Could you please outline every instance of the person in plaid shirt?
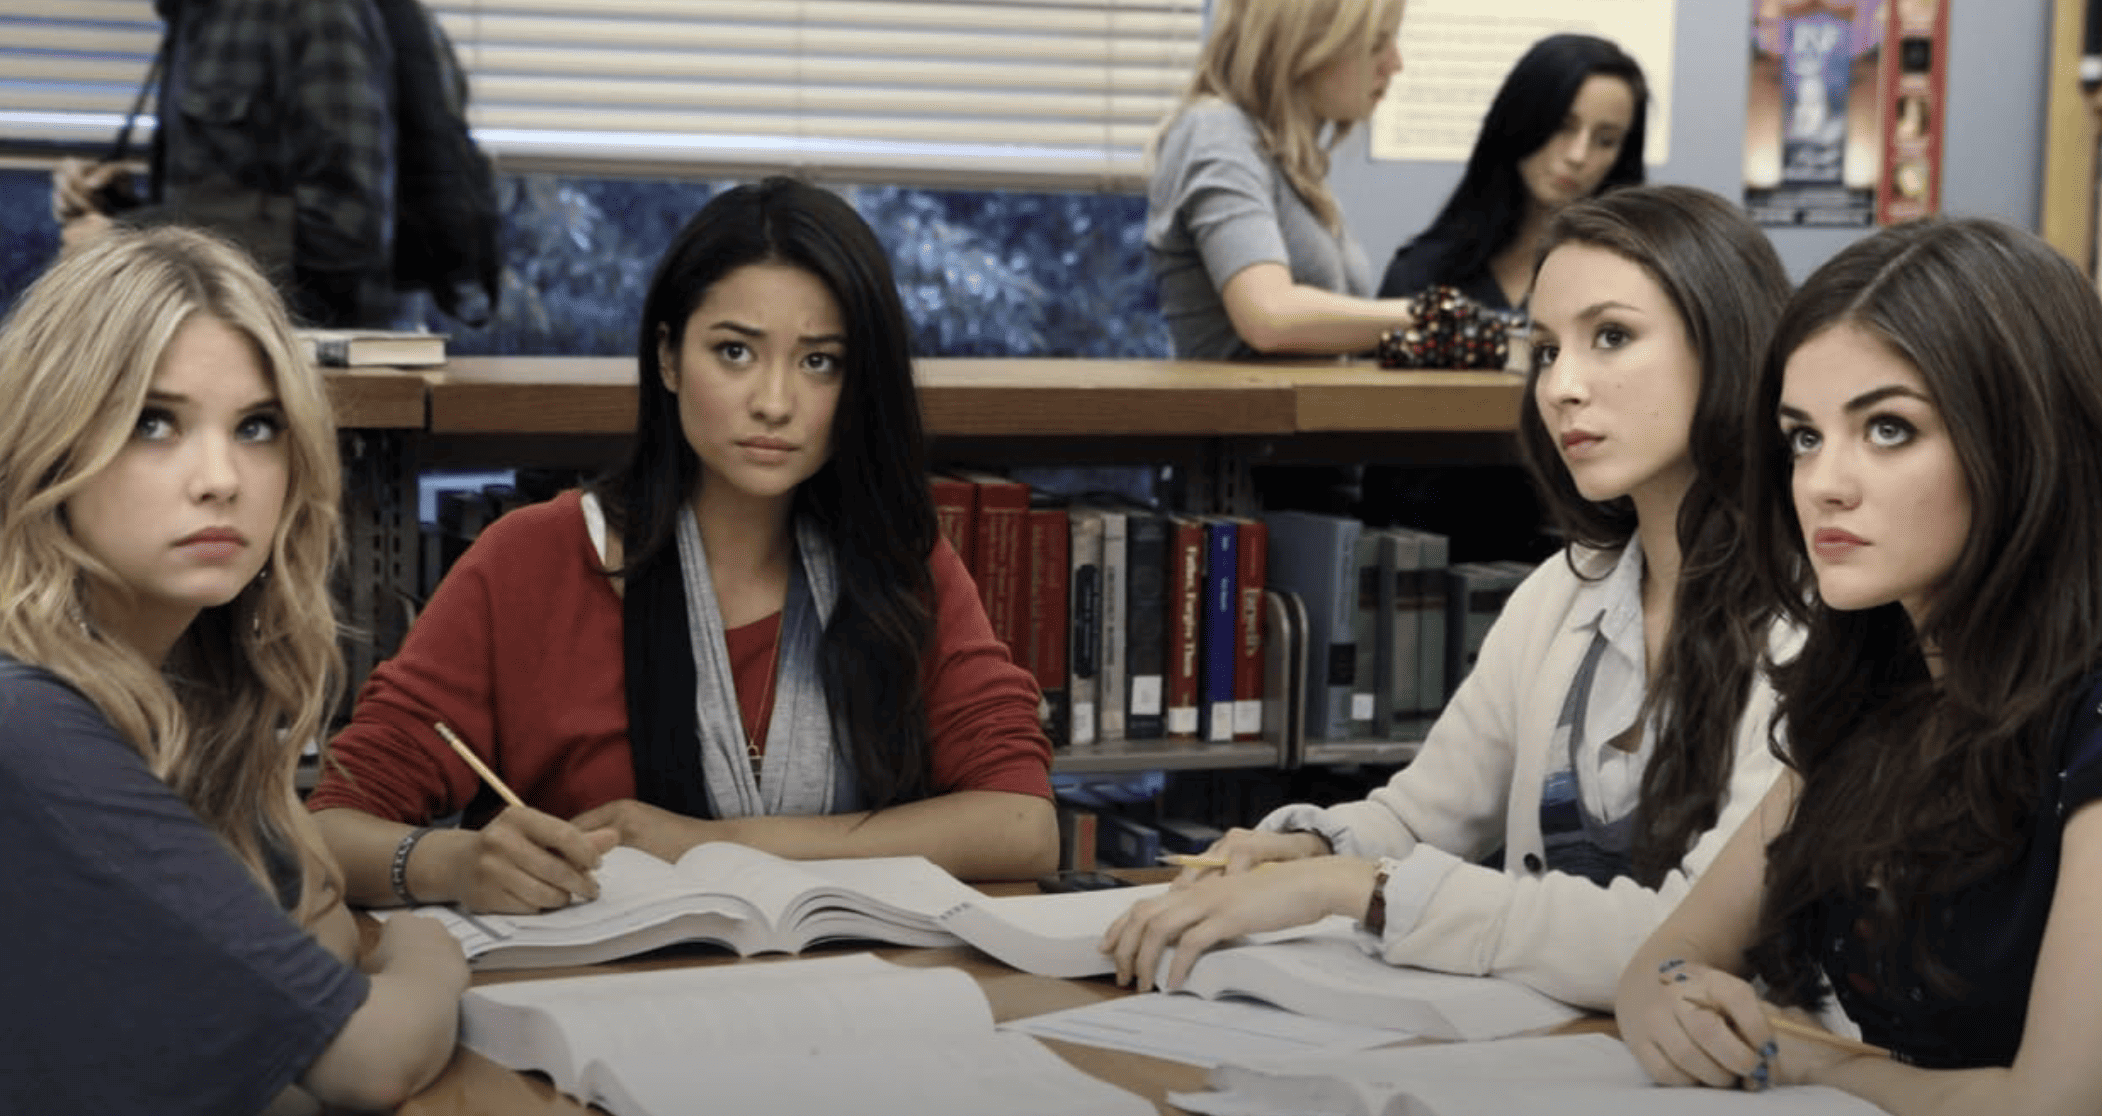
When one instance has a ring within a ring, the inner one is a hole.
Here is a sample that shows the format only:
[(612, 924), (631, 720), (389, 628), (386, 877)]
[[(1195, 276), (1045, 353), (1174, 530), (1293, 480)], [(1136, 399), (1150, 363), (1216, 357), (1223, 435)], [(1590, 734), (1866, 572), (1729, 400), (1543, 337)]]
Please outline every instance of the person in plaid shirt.
[(93, 237), (111, 224), (201, 224), (230, 237), (256, 255), (304, 323), (325, 327), (388, 326), (396, 300), (391, 278), (395, 168), (393, 52), (374, 0), (155, 0), (166, 27), (150, 185), (146, 206), (115, 212), (97, 192), (123, 172), (119, 164), (65, 160), (54, 172), (53, 209), (69, 246)]

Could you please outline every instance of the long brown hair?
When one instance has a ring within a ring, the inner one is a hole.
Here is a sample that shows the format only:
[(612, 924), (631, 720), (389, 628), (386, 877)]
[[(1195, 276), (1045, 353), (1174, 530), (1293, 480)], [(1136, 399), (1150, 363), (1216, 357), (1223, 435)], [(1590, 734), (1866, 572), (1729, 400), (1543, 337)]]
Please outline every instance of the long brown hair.
[[(303, 744), (317, 739), (340, 690), (342, 670), (329, 579), (338, 552), (340, 473), (330, 408), (320, 376), (300, 353), (282, 305), (246, 255), (207, 234), (171, 227), (142, 232), (116, 230), (63, 257), (20, 298), (0, 335), (0, 496), (0, 651), (50, 671), (87, 696), (148, 764), (266, 885), (272, 855), (298, 857), (305, 881), (297, 916), (306, 921), (337, 900), (341, 881), (293, 787), (294, 770)], [(161, 357), (182, 326), (198, 315), (210, 316), (247, 338), (269, 376), (285, 421), (290, 477), (265, 576), (226, 604), (202, 610), (160, 665), (87, 626), (90, 595), (117, 591), (110, 573), (71, 536), (63, 513), (68, 500), (117, 456), (137, 423)]]
[[(1687, 440), (1696, 474), (1677, 510), (1676, 533), (1682, 554), (1674, 615), (1642, 716), (1656, 721), (1656, 747), (1643, 772), (1635, 821), (1633, 869), (1636, 880), (1652, 887), (1677, 866), (1699, 835), (1714, 826), (1732, 770), (1736, 727), (1748, 701), (1775, 611), (1742, 575), (1741, 434), (1754, 397), (1755, 359), (1789, 292), (1786, 274), (1768, 239), (1736, 207), (1704, 189), (1668, 185), (1629, 187), (1570, 205), (1555, 215), (1539, 255), (1568, 243), (1607, 249), (1642, 268), (1673, 303), (1700, 367), (1700, 385)], [(1548, 507), (1570, 542), (1595, 550), (1618, 551), (1633, 537), (1637, 524), (1632, 500), (1590, 501), (1580, 494), (1555, 448), (1532, 391), (1542, 370), (1534, 364), (1520, 415), (1520, 451)], [(1572, 546), (1567, 559), (1580, 576), (1588, 576)]]
[[(1802, 775), (1803, 789), (1788, 827), (1769, 845), (1764, 906), (1751, 961), (1782, 1003), (1809, 1003), (1818, 996), (1813, 919), (1820, 899), (1876, 893), (1872, 932), (1899, 940), (1926, 900), (1975, 880), (2017, 852), (2039, 805), (2035, 798), (2058, 726), (2102, 656), (2102, 474), (2102, 305), (2080, 270), (2031, 234), (1989, 220), (1926, 220), (1889, 228), (1847, 247), (1816, 272), (1790, 302), (1767, 355), (1751, 425), (1748, 486), (1753, 568), (1768, 593), (1804, 624), (1807, 639), (1798, 658), (1774, 671), (1780, 711), (1788, 726), (1782, 758)], [(1971, 532), (1917, 631), (1901, 605), (1838, 612), (1819, 601), (1792, 500), (1791, 465), (1776, 420), (1786, 362), (1808, 340), (1841, 323), (1865, 330), (1918, 371), (1953, 442), (1971, 502)], [(1922, 973), (1948, 991), (1952, 977), (1920, 948)], [(1936, 649), (1942, 675), (1931, 679), (1922, 646)]]

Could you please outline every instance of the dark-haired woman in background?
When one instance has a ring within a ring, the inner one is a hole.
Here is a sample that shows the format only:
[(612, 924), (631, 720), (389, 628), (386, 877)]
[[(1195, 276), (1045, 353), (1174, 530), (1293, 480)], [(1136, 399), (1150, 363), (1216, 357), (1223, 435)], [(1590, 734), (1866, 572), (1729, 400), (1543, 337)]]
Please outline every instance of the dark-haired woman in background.
[[(2079, 269), (2034, 235), (1987, 220), (1898, 225), (1849, 246), (1811, 276), (1784, 313), (1763, 367), (1750, 439), (1748, 576), (1805, 625), (1801, 655), (1775, 672), (1790, 769), (1681, 905), (1628, 964), (1616, 1006), (1620, 1031), (1657, 1081), (1732, 1087), (1807, 1082), (1837, 1086), (1900, 1116), (1930, 1113), (2072, 1114), (2101, 1112), (2102, 808), (2102, 505), (2102, 305)], [(1747, 979), (1756, 975), (1775, 1004), (1812, 1007), (1828, 985), (1867, 1039), (1897, 1056), (1883, 1059), (1776, 1032)]]
[(1648, 88), (1639, 64), (1612, 41), (1588, 35), (1560, 34), (1541, 39), (1513, 66), (1487, 112), (1462, 177), (1434, 222), (1395, 254), (1384, 275), (1379, 294), (1387, 298), (1407, 297), (1433, 285), (1450, 285), (1485, 307), (1506, 311), (1524, 304), (1531, 283), (1537, 243), (1554, 213), (1567, 204), (1616, 186), (1643, 182)]
[[(477, 909), (530, 912), (595, 892), (590, 870), (613, 838), (669, 860), (702, 841), (732, 841), (791, 858), (921, 854), (962, 878), (1026, 878), (1054, 867), (1056, 839), (1036, 687), (996, 638), (960, 559), (940, 537), (928, 489), (905, 317), (882, 245), (846, 202), (820, 188), (780, 177), (714, 197), (676, 237), (654, 276), (640, 322), (638, 426), (629, 458), (588, 490), (518, 511), (489, 527), (447, 576), (395, 658), (374, 671), (309, 803), (345, 868), (352, 900), (373, 905), (457, 900)], [(481, 817), (476, 776), (432, 729), (441, 720), (455, 730), (528, 804)], [(429, 831), (431, 821), (465, 809), (474, 828)]]
[[(1609, 39), (1563, 33), (1539, 40), (1508, 73), (1485, 117), (1461, 179), (1432, 224), (1394, 254), (1379, 289), (1381, 298), (1408, 298), (1434, 285), (1451, 286), (1487, 309), (1510, 312), (1526, 303), (1539, 239), (1556, 211), (1573, 201), (1643, 180), (1648, 89), (1639, 64)], [(1454, 468), (1374, 465), (1364, 471), (1362, 517), (1373, 523), (1404, 522), (1451, 536), (1453, 561), (1539, 556), (1545, 549), (1538, 536), (1540, 508), (1520, 469), (1488, 465)]]

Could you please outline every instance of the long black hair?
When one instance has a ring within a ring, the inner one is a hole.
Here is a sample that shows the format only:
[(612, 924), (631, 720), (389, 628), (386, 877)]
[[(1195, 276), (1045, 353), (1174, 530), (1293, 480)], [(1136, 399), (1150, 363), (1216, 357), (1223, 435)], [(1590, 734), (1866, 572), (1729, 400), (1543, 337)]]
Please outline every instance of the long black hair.
[[(908, 326), (887, 255), (873, 232), (849, 204), (828, 190), (778, 175), (716, 195), (680, 231), (662, 258), (647, 292), (638, 331), (639, 399), (634, 441), (626, 458), (593, 486), (621, 533), (629, 586), (667, 564), (676, 578), (676, 514), (699, 482), (699, 458), (683, 434), (676, 400), (661, 376), (659, 351), (679, 352), (689, 319), (715, 283), (738, 268), (763, 263), (787, 264), (819, 278), (836, 301), (846, 328), (845, 369), (831, 430), (829, 460), (795, 490), (794, 513), (814, 520), (831, 540), (839, 577), (839, 599), (819, 645), (819, 670), (843, 748), (866, 804), (876, 808), (929, 796), (932, 770), (920, 665), (934, 630), (930, 555), (938, 538), (938, 524), (926, 480), (924, 435), (913, 376)], [(636, 692), (635, 641), (629, 641), (631, 739), (653, 696)], [(638, 620), (632, 591), (625, 616), (631, 628)]]
[(1445, 282), (1480, 271), (1517, 236), (1530, 200), (1518, 166), (1559, 132), (1582, 85), (1592, 76), (1611, 76), (1627, 82), (1633, 97), (1634, 113), (1617, 158), (1601, 181), (1600, 192), (1643, 182), (1648, 87), (1639, 63), (1611, 40), (1585, 34), (1557, 34), (1539, 40), (1520, 58), (1505, 79), (1486, 114), (1461, 179), (1433, 222), (1402, 251), (1419, 246), (1432, 253), (1428, 273)]
[[(1757, 356), (1789, 293), (1786, 273), (1766, 236), (1735, 206), (1704, 189), (1667, 185), (1630, 188), (1574, 203), (1556, 214), (1543, 241), (1542, 257), (1564, 243), (1601, 247), (1639, 266), (1671, 300), (1699, 366), (1699, 389), (1687, 439), (1695, 475), (1677, 510), (1676, 534), (1682, 555), (1673, 618), (1644, 714), (1658, 717), (1656, 748), (1642, 775), (1633, 852), (1634, 878), (1651, 887), (1678, 866), (1700, 834), (1713, 827), (1732, 771), (1736, 726), (1748, 702), (1775, 609), (1738, 567), (1743, 560), (1741, 436), (1753, 406)], [(1631, 499), (1591, 502), (1578, 491), (1541, 416), (1534, 388), (1542, 371), (1536, 361), (1521, 406), (1519, 445), (1524, 460), (1559, 527), (1573, 543), (1612, 551), (1626, 545), (1638, 527)], [(1581, 577), (1573, 547), (1567, 557)]]
[[(2036, 800), (2060, 720), (2081, 696), (2084, 676), (2102, 663), (2102, 415), (2102, 305), (2080, 270), (2036, 236), (1995, 221), (1930, 219), (1892, 227), (1848, 246), (1812, 275), (1789, 303), (1765, 359), (1749, 439), (1750, 571), (1806, 628), (1802, 653), (1774, 673), (1779, 709), (1789, 728), (1782, 759), (1801, 774), (1804, 786), (1789, 825), (1768, 847), (1764, 906), (1751, 962), (1782, 1004), (1819, 998), (1816, 911), (1828, 897), (1877, 895), (1869, 913), (1877, 939), (1904, 942), (1928, 900), (1973, 881), (2019, 852), (2041, 805)], [(1969, 535), (1918, 625), (1900, 603), (1853, 611), (1829, 609), (1818, 597), (1793, 499), (1793, 463), (1776, 421), (1787, 361), (1805, 343), (1840, 324), (1863, 330), (1919, 373), (1954, 447), (1971, 505)], [(1954, 991), (1953, 975), (1913, 937), (1917, 966), (1938, 989)], [(1930, 676), (1925, 647), (1940, 657), (1940, 678)]]

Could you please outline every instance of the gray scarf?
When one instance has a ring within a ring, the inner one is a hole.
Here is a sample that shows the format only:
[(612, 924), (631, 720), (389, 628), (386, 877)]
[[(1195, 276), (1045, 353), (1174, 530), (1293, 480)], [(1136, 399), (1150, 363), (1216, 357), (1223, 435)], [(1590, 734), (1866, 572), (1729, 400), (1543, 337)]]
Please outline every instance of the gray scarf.
[(795, 521), (796, 561), (792, 562), (775, 658), (775, 688), (760, 776), (754, 781), (720, 611), (692, 507), (683, 505), (678, 515), (677, 541), (695, 675), (695, 716), (705, 784), (717, 818), (833, 814), (860, 809), (859, 796), (851, 766), (840, 763), (833, 721), (817, 666), (819, 641), (838, 599), (837, 569), (828, 539), (804, 516)]

